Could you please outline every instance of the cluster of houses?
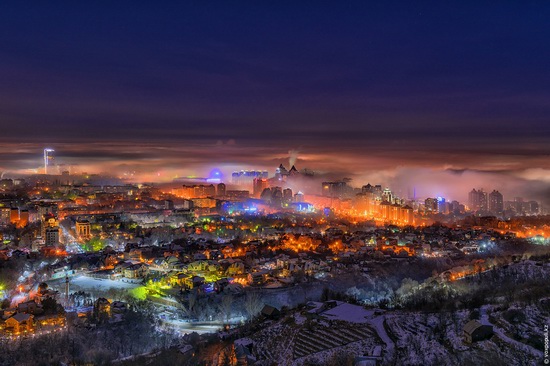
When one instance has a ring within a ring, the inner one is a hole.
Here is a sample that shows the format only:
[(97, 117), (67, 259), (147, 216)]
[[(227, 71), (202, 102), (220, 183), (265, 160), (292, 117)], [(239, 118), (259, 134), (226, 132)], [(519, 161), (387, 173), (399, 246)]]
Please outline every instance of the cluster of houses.
[[(99, 320), (106, 320), (112, 323), (117, 323), (122, 321), (129, 308), (127, 303), (120, 301), (114, 301), (101, 297), (95, 300), (92, 307), (82, 307), (80, 311), (67, 313), (61, 305), (53, 302), (56, 306), (55, 310), (45, 308), (43, 300), (45, 298), (38, 296), (31, 300), (19, 303), (14, 307), (5, 309), (0, 311), (0, 336), (5, 337), (22, 337), (36, 335), (46, 334), (60, 331), (66, 328), (68, 319), (72, 317), (74, 324), (85, 324), (90, 317), (92, 316)], [(47, 299), (54, 299), (52, 296)]]
[(396, 227), (372, 228), (352, 231), (352, 227), (343, 225), (324, 230), (304, 227), (294, 227), (280, 231), (278, 240), (261, 241), (257, 239), (235, 245), (228, 242), (207, 241), (200, 238), (188, 238), (187, 243), (183, 242), (158, 245), (139, 243), (128, 243), (123, 251), (116, 251), (109, 246), (100, 252), (74, 255), (50, 265), (50, 271), (80, 271), (92, 276), (137, 281), (149, 278), (183, 289), (191, 289), (213, 283), (216, 289), (223, 289), (227, 283), (237, 283), (244, 286), (281, 287), (290, 285), (304, 275), (321, 275), (365, 259), (377, 261), (396, 260), (407, 260), (418, 256), (459, 257), (466, 255), (463, 248), (474, 248), (477, 242), (498, 240), (498, 233), (480, 230), (440, 227), (410, 228), (404, 229)]
[(96, 319), (101, 320), (107, 320), (111, 323), (118, 323), (124, 320), (124, 316), (129, 308), (126, 302), (111, 300), (101, 297), (96, 299), (92, 310), (93, 314), (85, 314), (85, 316), (93, 315)]
[(63, 330), (66, 325), (66, 317), (63, 308), (59, 306), (55, 309), (45, 309), (41, 301), (40, 297), (36, 297), (35, 299), (19, 303), (14, 307), (7, 308), (0, 311), (1, 320), (0, 321), (0, 334), (5, 337), (15, 337), (36, 334), (43, 334)]

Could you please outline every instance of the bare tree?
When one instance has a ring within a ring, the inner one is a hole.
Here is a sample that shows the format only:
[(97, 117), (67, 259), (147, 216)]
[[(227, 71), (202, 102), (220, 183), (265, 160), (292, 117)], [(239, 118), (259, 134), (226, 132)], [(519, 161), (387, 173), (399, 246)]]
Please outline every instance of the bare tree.
[(253, 320), (260, 312), (262, 310), (263, 306), (264, 305), (260, 296), (257, 292), (248, 292), (246, 295), (244, 305), (246, 312), (249, 316), (249, 320)]
[(218, 308), (223, 316), (224, 316), (226, 323), (229, 323), (230, 315), (231, 317), (231, 312), (233, 301), (233, 296), (229, 294), (223, 296), (219, 305), (218, 304)]
[(186, 308), (182, 303), (182, 308), (185, 314), (190, 318), (195, 318), (197, 311), (197, 306), (198, 298), (196, 293), (191, 291), (188, 295), (188, 304)]

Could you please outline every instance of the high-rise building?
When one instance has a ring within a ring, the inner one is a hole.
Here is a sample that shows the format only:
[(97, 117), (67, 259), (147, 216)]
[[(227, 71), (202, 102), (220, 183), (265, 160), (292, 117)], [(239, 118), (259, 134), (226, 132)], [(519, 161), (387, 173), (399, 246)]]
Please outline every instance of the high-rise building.
[(48, 215), (43, 216), (42, 221), (41, 233), (44, 238), (46, 237), (46, 229), (51, 228), (56, 228), (56, 230), (59, 230), (59, 222), (57, 218), (57, 217), (52, 214), (46, 214)]
[(48, 214), (43, 217), (42, 226), (42, 237), (44, 238), (46, 246), (57, 246), (59, 243), (60, 233), (59, 222), (57, 218), (52, 214)]
[(383, 201), (380, 205), (380, 214), (382, 219), (386, 220), (390, 220), (391, 218), (392, 205), (388, 202), (387, 201)]
[(13, 224), (17, 224), (19, 221), (19, 208), (15, 207), (13, 207), (11, 208), (10, 217), (10, 223)]
[(27, 226), (29, 222), (29, 211), (26, 209), (21, 209), (19, 212), (19, 220), (17, 224), (18, 227), (22, 228)]
[(253, 196), (256, 198), (260, 197), (260, 196), (264, 189), (268, 187), (269, 185), (268, 179), (264, 178), (255, 178), (253, 181)]
[(371, 215), (374, 213), (375, 205), (375, 194), (371, 191), (366, 191), (361, 193), (356, 194), (353, 201), (354, 208), (360, 212), (366, 215)]
[(238, 184), (239, 182), (239, 176), (240, 178), (239, 172), (235, 171), (232, 174), (232, 183), (234, 184)]
[(344, 181), (337, 181), (333, 182), (323, 182), (322, 185), (322, 195), (327, 197), (340, 198), (346, 195), (348, 186), (346, 182)]
[(395, 222), (399, 221), (400, 213), (401, 206), (396, 204), (392, 204), (390, 210), (390, 219), (393, 223), (397, 223)]
[(389, 188), (387, 188), (389, 187), (385, 188), (382, 194), (382, 200), (391, 203), (393, 203), (394, 198), (393, 194)]
[(11, 215), (11, 208), (9, 207), (0, 207), (0, 225), (7, 225), (10, 223)]
[(449, 205), (446, 201), (444, 197), (437, 197), (437, 210), (439, 213), (446, 214), (449, 212)]
[(287, 204), (289, 204), (292, 202), (293, 198), (293, 194), (292, 189), (288, 188), (287, 188), (283, 190), (283, 202)]
[(223, 183), (219, 183), (217, 186), (217, 196), (218, 196), (222, 197), (226, 195), (226, 185)]
[(493, 190), (489, 195), (488, 205), (489, 211), (495, 214), (502, 214), (504, 210), (503, 196), (499, 191), (495, 190)]
[(460, 213), (464, 211), (464, 205), (461, 205), (458, 201), (454, 200), (450, 203), (450, 205), (449, 209), (454, 213)]
[(216, 200), (212, 198), (208, 198), (206, 197), (204, 198), (194, 198), (192, 199), (193, 205), (193, 207), (198, 208), (215, 208), (216, 206)]
[(524, 201), (522, 197), (515, 197), (513, 203), (512, 202), (512, 207), (515, 212), (515, 213), (519, 215), (524, 214)]
[(44, 151), (44, 174), (48, 174), (48, 167), (50, 167), (52, 165), (54, 157), (53, 154), (54, 150), (50, 148), (45, 148)]
[(295, 166), (293, 164), (291, 168), (289, 171), (289, 176), (291, 176), (298, 175), (299, 173), (299, 172)]
[(425, 211), (427, 212), (436, 213), (438, 210), (438, 202), (436, 198), (429, 198), (425, 199)]
[(260, 196), (260, 199), (267, 202), (270, 202), (271, 200), (272, 193), (271, 188), (265, 188), (262, 192)]
[(242, 201), (240, 202), (247, 200), (250, 196), (249, 191), (247, 190), (227, 190), (224, 199), (231, 201)]
[(531, 215), (536, 215), (540, 214), (540, 207), (538, 202), (534, 201), (528, 201), (526, 204), (526, 212)]
[(212, 184), (208, 185), (183, 185), (179, 194), (182, 198), (190, 199), (193, 198), (201, 198), (212, 197), (216, 195), (216, 187)]
[(362, 193), (370, 193), (374, 192), (374, 187), (369, 183), (366, 185), (362, 186)]
[(269, 188), (269, 187), (263, 190), (260, 196), (260, 199), (271, 205), (276, 207), (280, 207), (282, 206), (283, 198), (283, 192), (281, 188), (282, 187), (273, 187)]
[(406, 205), (400, 208), (400, 222), (405, 225), (413, 225), (414, 221), (414, 215), (412, 207)]
[(59, 227), (47, 227), (45, 230), (45, 245), (48, 246), (57, 246), (59, 243)]
[(268, 179), (268, 172), (266, 171), (254, 170), (250, 171), (246, 170), (242, 170), (240, 171), (236, 171), (232, 173), (232, 183), (239, 185), (245, 184), (246, 185), (252, 183), (255, 178), (263, 178)]
[(271, 205), (276, 207), (280, 207), (282, 206), (283, 198), (283, 192), (281, 187), (272, 187), (271, 192)]
[(487, 193), (483, 191), (483, 189), (478, 190), (474, 189), (469, 193), (469, 206), (470, 210), (475, 211), (487, 211), (488, 207), (487, 200)]
[(288, 170), (282, 165), (284, 164), (280, 164), (280, 166), (276, 169), (275, 174), (275, 178), (280, 181), (285, 181), (289, 174)]

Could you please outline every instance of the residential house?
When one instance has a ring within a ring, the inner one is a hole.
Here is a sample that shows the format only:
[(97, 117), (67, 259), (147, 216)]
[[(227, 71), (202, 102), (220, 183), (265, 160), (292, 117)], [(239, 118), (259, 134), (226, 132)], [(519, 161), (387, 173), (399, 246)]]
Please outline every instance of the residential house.
[(269, 271), (265, 270), (264, 270), (256, 272), (250, 273), (247, 275), (249, 276), (248, 281), (250, 284), (258, 286), (263, 284), (267, 281), (270, 276)]
[(42, 307), (42, 305), (38, 304), (33, 300), (32, 300), (24, 302), (20, 303), (19, 303), (17, 307), (17, 311), (21, 313), (28, 313), (34, 315), (39, 314), (43, 312)]
[(162, 262), (162, 267), (169, 270), (175, 270), (181, 263), (178, 257), (172, 256), (170, 256), (165, 258), (163, 264)]
[(226, 275), (231, 277), (232, 276), (243, 274), (245, 273), (245, 267), (243, 262), (239, 260), (235, 260), (227, 267), (226, 271)]
[(94, 312), (97, 314), (105, 313), (109, 314), (111, 309), (110, 305), (110, 301), (105, 298), (101, 297), (95, 301), (94, 306)]
[(280, 312), (277, 308), (274, 307), (269, 305), (265, 305), (262, 309), (261, 311), (261, 315), (267, 319), (276, 320), (280, 317), (281, 313)]
[(110, 305), (110, 309), (112, 314), (122, 314), (126, 312), (128, 308), (128, 307), (127, 303), (120, 301), (113, 301)]
[(476, 320), (470, 320), (464, 327), (464, 336), (467, 343), (472, 343), (490, 338), (493, 334), (493, 329), (492, 325), (483, 324)]
[(146, 264), (142, 263), (134, 263), (124, 268), (123, 274), (125, 278), (133, 279), (142, 278), (146, 276), (148, 272), (148, 267)]
[(5, 321), (6, 325), (6, 330), (15, 333), (13, 334), (18, 334), (24, 332), (32, 332), (34, 323), (33, 318), (35, 317), (31, 314), (23, 313), (16, 313)]
[(180, 272), (171, 276), (169, 279), (170, 284), (173, 286), (177, 286), (185, 288), (192, 288), (193, 286), (193, 279), (192, 281), (193, 276), (190, 274)]

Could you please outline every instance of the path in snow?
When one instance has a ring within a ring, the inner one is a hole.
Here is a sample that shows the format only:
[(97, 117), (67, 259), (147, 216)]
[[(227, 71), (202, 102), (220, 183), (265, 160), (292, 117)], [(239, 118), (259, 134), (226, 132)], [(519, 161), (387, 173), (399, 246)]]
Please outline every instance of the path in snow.
[(376, 330), (378, 334), (379, 337), (383, 340), (386, 345), (388, 353), (393, 351), (394, 347), (394, 343), (388, 335), (384, 327), (385, 315), (380, 315), (382, 316), (375, 317), (371, 319), (369, 319), (368, 323), (373, 326)]
[(485, 305), (480, 308), (480, 319), (481, 323), (485, 325), (489, 325), (493, 326), (493, 330), (495, 335), (496, 335), (500, 338), (505, 342), (510, 344), (538, 358), (542, 358), (543, 352), (539, 351), (532, 347), (523, 343), (512, 339), (507, 336), (502, 329), (491, 323), (488, 316), (486, 312), (488, 306)]

